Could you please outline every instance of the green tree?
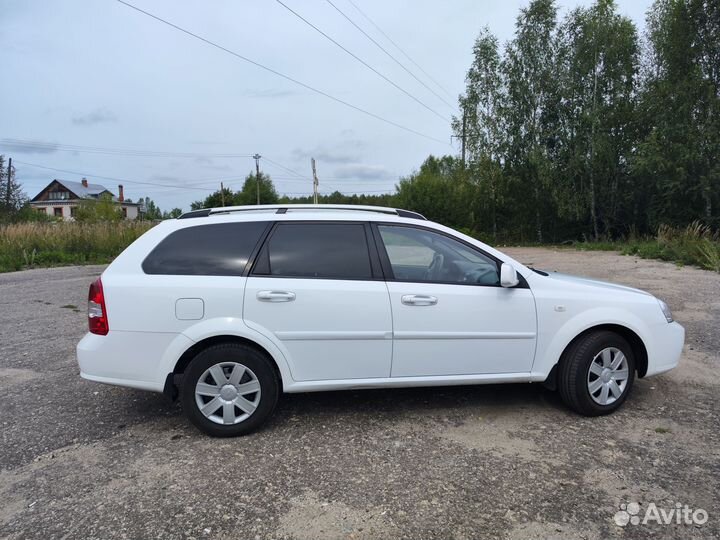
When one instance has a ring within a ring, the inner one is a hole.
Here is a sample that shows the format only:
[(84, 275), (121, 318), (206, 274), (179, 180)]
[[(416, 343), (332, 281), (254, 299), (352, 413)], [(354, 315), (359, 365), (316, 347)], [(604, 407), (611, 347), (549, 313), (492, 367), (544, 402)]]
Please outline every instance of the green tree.
[(639, 54), (637, 32), (630, 19), (620, 16), (612, 0), (598, 0), (590, 8), (577, 8), (570, 13), (561, 27), (558, 52), (562, 93), (559, 136), (557, 140), (557, 165), (564, 174), (558, 174), (555, 186), (555, 201), (560, 216), (575, 219), (591, 227), (593, 239), (597, 240), (601, 234), (612, 235), (625, 228), (628, 218), (626, 208), (631, 205), (633, 188), (627, 164), (637, 143), (637, 121), (635, 112), (637, 75), (639, 66)]
[(106, 193), (101, 195), (98, 199), (83, 199), (76, 210), (75, 220), (81, 222), (113, 222), (122, 220), (123, 216), (120, 206), (114, 201), (111, 195)]
[(439, 221), (450, 226), (461, 228), (469, 228), (471, 220), (471, 209), (467, 202), (470, 197), (467, 183), (463, 181), (464, 173), (461, 160), (451, 156), (444, 156), (440, 158), (429, 156), (417, 172), (405, 178), (401, 179), (397, 187), (396, 203), (399, 207), (419, 212), (429, 219)]
[(505, 159), (511, 173), (518, 183), (516, 191), (516, 209), (534, 217), (535, 235), (539, 242), (543, 241), (543, 219), (554, 212), (550, 193), (553, 187), (552, 153), (556, 141), (559, 99), (558, 70), (556, 55), (556, 6), (553, 0), (532, 0), (528, 7), (521, 10), (516, 22), (515, 38), (507, 45), (502, 67), (507, 92), (504, 107), (504, 125), (507, 133)]
[(184, 212), (179, 208), (174, 208), (168, 212), (164, 212), (162, 218), (163, 219), (174, 219), (179, 217)]
[(453, 118), (453, 129), (458, 137), (464, 137), (469, 161), (466, 177), (474, 189), (467, 190), (472, 194), (472, 229), (491, 230), (494, 239), (497, 235), (497, 212), (503, 180), (502, 167), (503, 118), (502, 113), (503, 90), (497, 38), (485, 27), (476, 39), (473, 49), (473, 61), (466, 77), (466, 92), (460, 99), (460, 108), (463, 113), (463, 119)]
[[(240, 191), (234, 193), (229, 187), (224, 187), (222, 193), (219, 189), (207, 197), (202, 201), (196, 201), (191, 204), (191, 210), (197, 210), (205, 208), (212, 208), (225, 206), (242, 205), (255, 205), (257, 200), (257, 182), (255, 173), (252, 172), (247, 175)], [(264, 173), (260, 173), (259, 192), (260, 190), (260, 204), (276, 204), (280, 199), (270, 176)]]
[(235, 204), (244, 205), (252, 205), (257, 203), (258, 185), (259, 183), (259, 192), (260, 204), (276, 204), (279, 200), (279, 196), (269, 175), (261, 172), (258, 184), (256, 174), (251, 172), (246, 178), (242, 188), (236, 195)]
[(230, 188), (224, 187), (222, 191), (218, 190), (214, 192), (202, 201), (196, 201), (191, 204), (191, 210), (197, 210), (205, 208), (215, 208), (225, 206), (230, 206), (240, 204), (236, 202), (236, 195)]
[[(346, 194), (336, 191), (328, 195), (319, 194), (318, 201), (319, 204), (338, 204), (395, 207), (399, 206), (396, 193), (378, 194)], [(313, 204), (313, 199), (311, 195), (294, 197), (282, 196), (277, 202), (281, 204)]]
[(20, 185), (17, 181), (14, 167), (10, 171), (4, 155), (0, 155), (0, 220), (7, 221), (14, 219), (19, 210), (26, 204), (28, 200)]
[(155, 203), (153, 200), (146, 196), (144, 199), (141, 198), (140, 202), (144, 205), (145, 209), (145, 213), (144, 217), (148, 220), (158, 220), (163, 219), (163, 214), (161, 210)]
[(668, 223), (682, 225), (699, 218), (717, 225), (720, 214), (720, 164), (717, 157), (720, 153), (720, 29), (720, 5), (716, 2), (697, 0), (657, 0), (648, 15), (648, 34), (650, 45), (649, 67), (641, 99), (643, 125), (647, 126), (647, 133), (632, 164), (637, 180), (651, 194), (646, 202), (651, 224)]

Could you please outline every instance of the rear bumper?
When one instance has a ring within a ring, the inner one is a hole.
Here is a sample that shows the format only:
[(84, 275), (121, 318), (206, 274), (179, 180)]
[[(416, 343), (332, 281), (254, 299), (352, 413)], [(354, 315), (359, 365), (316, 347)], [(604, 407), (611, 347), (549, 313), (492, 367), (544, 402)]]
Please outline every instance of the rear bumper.
[(163, 392), (163, 387), (158, 388), (156, 384), (152, 382), (127, 379), (115, 378), (92, 375), (92, 374), (85, 372), (81, 369), (80, 376), (89, 381), (118, 386), (121, 386), (156, 392)]
[(676, 322), (666, 324), (662, 324), (656, 327), (652, 337), (652, 342), (648, 348), (648, 369), (645, 377), (662, 374), (678, 366), (684, 344), (685, 332), (684, 328)]
[(168, 333), (128, 332), (112, 331), (105, 336), (87, 333), (77, 345), (76, 351), (81, 377), (90, 381), (159, 392), (163, 392), (168, 373), (163, 368), (163, 358), (172, 343), (180, 339), (189, 345), (193, 342), (181, 335)]

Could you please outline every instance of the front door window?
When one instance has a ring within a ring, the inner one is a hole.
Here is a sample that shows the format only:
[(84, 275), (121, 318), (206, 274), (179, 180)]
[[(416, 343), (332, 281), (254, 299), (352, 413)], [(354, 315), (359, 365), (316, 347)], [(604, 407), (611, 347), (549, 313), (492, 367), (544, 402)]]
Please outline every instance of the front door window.
[(499, 286), (499, 278), (498, 265), (494, 260), (480, 252), (458, 241), (441, 234), (419, 228), (401, 226), (379, 225), (379, 230), (391, 265), (395, 280), (421, 282)]

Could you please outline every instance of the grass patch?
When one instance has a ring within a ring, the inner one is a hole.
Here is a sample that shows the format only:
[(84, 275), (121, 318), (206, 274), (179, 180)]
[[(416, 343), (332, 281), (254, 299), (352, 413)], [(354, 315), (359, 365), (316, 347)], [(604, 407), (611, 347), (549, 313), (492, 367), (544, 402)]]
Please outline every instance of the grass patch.
[[(152, 222), (115, 222), (84, 223), (70, 222), (36, 222), (0, 225), (0, 272), (16, 271), (28, 268), (91, 264), (107, 264), (136, 239), (152, 227)], [(568, 245), (581, 251), (617, 251), (623, 254), (675, 262), (678, 266), (693, 265), (720, 273), (720, 236), (705, 225), (696, 222), (685, 228), (659, 227), (656, 237), (639, 238), (634, 236), (618, 241), (581, 242)], [(542, 246), (539, 244), (523, 244), (530, 246)]]
[(633, 255), (648, 259), (655, 259), (673, 262), (680, 267), (687, 265), (692, 265), (720, 273), (720, 236), (709, 227), (696, 222), (684, 228), (677, 228), (661, 225), (655, 238), (630, 238), (618, 241), (585, 242), (573, 244), (573, 247), (582, 251), (618, 251), (625, 255)]
[(109, 222), (93, 223), (61, 222), (45, 223), (37, 222), (0, 225), (0, 273), (36, 267), (108, 263), (136, 239), (152, 227), (153, 223), (141, 222)]
[(656, 433), (661, 434), (666, 434), (671, 433), (671, 429), (670, 428), (660, 427), (656, 427), (655, 430)]

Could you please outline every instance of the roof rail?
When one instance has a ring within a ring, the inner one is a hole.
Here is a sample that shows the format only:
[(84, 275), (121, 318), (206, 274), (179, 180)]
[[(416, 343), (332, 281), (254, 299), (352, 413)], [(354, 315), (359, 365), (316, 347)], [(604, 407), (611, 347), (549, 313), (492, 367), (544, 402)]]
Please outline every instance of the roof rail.
[(293, 210), (321, 210), (352, 211), (373, 212), (394, 215), (401, 217), (425, 220), (427, 219), (421, 214), (408, 210), (377, 206), (357, 205), (347, 205), (325, 204), (316, 205), (312, 204), (288, 204), (284, 205), (253, 205), (221, 207), (191, 211), (183, 214), (178, 219), (194, 218), (199, 217), (206, 217), (210, 215), (236, 213), (234, 212), (266, 211), (273, 210), (279, 214), (283, 214)]

